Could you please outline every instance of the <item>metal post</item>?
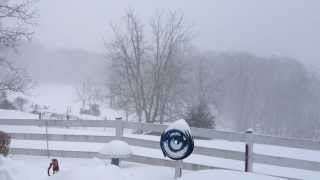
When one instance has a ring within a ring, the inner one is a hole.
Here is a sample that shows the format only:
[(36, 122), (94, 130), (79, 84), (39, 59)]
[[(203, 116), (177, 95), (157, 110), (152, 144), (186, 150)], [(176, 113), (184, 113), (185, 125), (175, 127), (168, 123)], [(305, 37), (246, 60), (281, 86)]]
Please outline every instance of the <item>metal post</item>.
[[(48, 122), (45, 120), (44, 119), (45, 123), (45, 129), (46, 137), (46, 141), (47, 155), (49, 159), (50, 157), (49, 147), (48, 138)], [(41, 121), (43, 114), (40, 112), (39, 117)]]
[(178, 160), (176, 161), (175, 170), (175, 179), (180, 178), (182, 175), (182, 164), (183, 164), (182, 160)]
[(252, 139), (253, 129), (248, 129), (246, 132), (246, 137), (245, 154), (245, 172), (253, 172), (253, 143)]
[[(41, 111), (38, 115), (38, 119), (41, 120), (42, 120), (42, 115)], [(42, 122), (40, 121), (38, 125), (40, 128), (42, 126)]]
[(116, 165), (114, 166), (119, 166), (120, 164), (120, 159), (118, 158), (111, 158), (111, 164)]
[(116, 118), (117, 123), (116, 132), (116, 138), (119, 139), (123, 136), (123, 128), (122, 121), (122, 117), (117, 117), (119, 118)]

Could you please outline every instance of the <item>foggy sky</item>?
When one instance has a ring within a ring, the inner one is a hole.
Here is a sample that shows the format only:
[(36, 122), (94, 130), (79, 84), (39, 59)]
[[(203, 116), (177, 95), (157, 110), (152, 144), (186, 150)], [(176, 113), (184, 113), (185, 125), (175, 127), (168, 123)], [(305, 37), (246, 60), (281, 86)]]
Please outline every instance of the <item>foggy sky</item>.
[(308, 65), (320, 67), (320, 0), (197, 0), (160, 0), (156, 1), (148, 0), (64, 0), (40, 0), (38, 4), (38, 24), (36, 28), (35, 40), (39, 41), (47, 47), (64, 48), (79, 48), (96, 52), (103, 52), (103, 42), (102, 38), (108, 39), (111, 34), (109, 26), (110, 22), (117, 23), (124, 14), (125, 10), (129, 7), (133, 8), (138, 12), (139, 16), (147, 22), (156, 10), (174, 10), (185, 14), (187, 20), (194, 25), (195, 38), (194, 43), (200, 50), (247, 51), (260, 55), (265, 56), (277, 55), (282, 56), (290, 56), (298, 59)]

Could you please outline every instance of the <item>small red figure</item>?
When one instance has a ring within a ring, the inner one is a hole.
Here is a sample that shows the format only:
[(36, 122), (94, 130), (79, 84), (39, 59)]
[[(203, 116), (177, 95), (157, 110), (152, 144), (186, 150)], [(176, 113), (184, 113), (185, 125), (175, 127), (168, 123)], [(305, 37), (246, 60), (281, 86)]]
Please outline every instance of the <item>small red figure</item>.
[(47, 170), (48, 174), (49, 177), (50, 175), (50, 170), (52, 166), (52, 168), (53, 174), (57, 173), (59, 171), (59, 167), (58, 160), (56, 159), (52, 159), (50, 164), (48, 168), (48, 172)]

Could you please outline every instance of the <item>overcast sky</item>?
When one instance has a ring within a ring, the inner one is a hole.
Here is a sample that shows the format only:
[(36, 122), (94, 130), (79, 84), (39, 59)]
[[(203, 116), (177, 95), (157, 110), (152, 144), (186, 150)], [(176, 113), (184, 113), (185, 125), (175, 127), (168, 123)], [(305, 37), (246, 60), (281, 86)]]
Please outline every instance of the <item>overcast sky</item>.
[(110, 22), (118, 22), (128, 7), (132, 7), (138, 12), (139, 16), (147, 21), (156, 10), (175, 10), (185, 14), (187, 20), (191, 23), (195, 24), (194, 29), (196, 35), (194, 42), (199, 49), (204, 50), (248, 51), (259, 55), (268, 56), (272, 55), (289, 56), (296, 58), (302, 61), (306, 64), (320, 66), (320, 0), (196, 0), (159, 0), (155, 1), (149, 0), (39, 0), (38, 7), (39, 21), (36, 30), (35, 39), (39, 41), (47, 47), (68, 48), (79, 48), (97, 52), (103, 52), (103, 42), (102, 37), (106, 38), (110, 37), (110, 31), (109, 26)]

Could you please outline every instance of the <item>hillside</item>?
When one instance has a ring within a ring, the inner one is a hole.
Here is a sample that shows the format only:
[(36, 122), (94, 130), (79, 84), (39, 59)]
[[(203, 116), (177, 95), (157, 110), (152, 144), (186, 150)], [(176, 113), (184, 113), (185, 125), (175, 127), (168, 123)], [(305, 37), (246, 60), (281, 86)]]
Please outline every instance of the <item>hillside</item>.
[(27, 70), (33, 80), (40, 83), (44, 82), (49, 83), (77, 83), (83, 79), (97, 79), (101, 80), (102, 74), (107, 66), (107, 62), (105, 58), (102, 54), (95, 53), (80, 49), (49, 49), (36, 42), (19, 46), (16, 52), (7, 50), (5, 58), (9, 59)]
[(38, 105), (41, 111), (66, 115), (67, 110), (71, 111), (70, 114), (78, 117), (82, 119), (87, 119), (92, 120), (96, 119), (98, 120), (103, 119), (107, 119), (112, 120), (118, 117), (125, 117), (124, 112), (116, 110), (109, 108), (108, 104), (102, 103), (99, 104), (101, 113), (99, 116), (95, 116), (80, 114), (81, 102), (77, 96), (76, 89), (77, 85), (58, 84), (50, 83), (42, 83), (44, 84), (39, 84), (29, 91), (27, 95), (16, 94), (12, 93), (8, 95), (8, 99), (13, 102), (16, 97), (21, 97), (26, 98), (28, 102), (25, 106), (25, 112), (15, 111), (0, 111), (0, 117), (7, 118), (12, 118), (10, 117), (25, 119), (38, 118), (38, 116), (27, 113), (33, 110), (32, 105)]

